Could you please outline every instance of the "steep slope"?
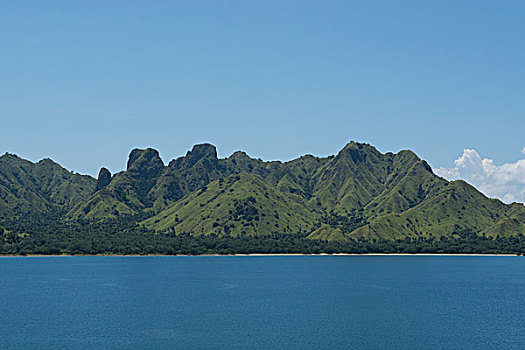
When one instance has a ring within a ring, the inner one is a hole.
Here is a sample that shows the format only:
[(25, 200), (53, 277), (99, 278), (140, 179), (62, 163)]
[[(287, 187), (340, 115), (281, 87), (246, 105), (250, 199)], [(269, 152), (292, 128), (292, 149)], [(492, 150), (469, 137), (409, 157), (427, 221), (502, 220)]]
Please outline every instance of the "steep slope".
[[(268, 176), (268, 182), (283, 192), (287, 192), (291, 194), (310, 201), (314, 195), (314, 176), (323, 166), (329, 162), (329, 158), (320, 158), (309, 155), (307, 155), (297, 159), (284, 163)], [(317, 205), (317, 201), (311, 201), (311, 204)]]
[(427, 163), (419, 159), (416, 155), (409, 151), (403, 151), (390, 157), (391, 163), (390, 170), (380, 194), (364, 206), (365, 211), (369, 217), (375, 217), (387, 213), (400, 213), (409, 209), (419, 204), (433, 191), (439, 188), (433, 185), (437, 183), (443, 183), (443, 180), (434, 175)]
[(281, 166), (281, 162), (266, 162), (251, 158), (245, 153), (240, 151), (236, 152), (229, 157), (224, 159), (218, 159), (215, 146), (206, 143), (196, 145), (184, 156), (171, 161), (158, 180), (156, 184), (152, 189), (149, 195), (154, 203), (154, 208), (157, 213), (190, 192), (197, 190), (215, 180), (224, 179), (232, 174), (251, 173), (266, 177)]
[(489, 231), (492, 236), (500, 236), (502, 237), (508, 235), (509, 232), (513, 232), (519, 234), (525, 235), (525, 209), (523, 205), (518, 203), (514, 203), (509, 206), (505, 206), (505, 209), (503, 215), (496, 219), (496, 221)]
[(462, 237), (462, 235), (475, 234), (481, 236), (516, 235), (525, 233), (525, 209), (523, 205), (517, 205), (509, 206), (502, 203), (498, 200), (489, 199), (464, 181), (457, 181), (449, 182), (438, 178), (430, 188), (424, 200), (419, 204), (402, 212), (388, 212), (384, 215), (377, 216), (368, 224), (349, 234), (354, 237), (359, 237), (363, 236), (369, 238), (378, 237), (396, 239), (426, 237)]
[(219, 163), (217, 156), (216, 148), (212, 145), (208, 144), (200, 144), (195, 146), (184, 156), (171, 161), (161, 175), (155, 185), (152, 189), (149, 197), (153, 204), (155, 211), (158, 212), (190, 192), (200, 188), (213, 180), (226, 177), (224, 169)]
[(145, 227), (165, 232), (188, 233), (196, 235), (209, 234), (236, 236), (251, 235), (267, 235), (273, 233), (286, 233), (297, 234), (311, 231), (315, 225), (316, 213), (308, 209), (305, 203), (268, 185), (262, 176), (242, 172), (240, 175), (232, 175), (223, 180), (216, 180), (204, 187), (189, 194), (157, 215), (143, 222)]
[(393, 154), (383, 155), (370, 145), (352, 142), (347, 145), (318, 171), (313, 178), (313, 194), (323, 207), (329, 210), (333, 209), (339, 212), (359, 209), (364, 207), (384, 190), (387, 179), (393, 171)]
[(11, 154), (5, 154), (0, 159), (0, 217), (33, 214), (42, 214), (51, 211), (61, 211), (66, 210), (78, 203), (87, 199), (94, 189), (96, 180), (89, 176), (74, 174), (68, 171), (49, 159), (42, 160), (35, 164)]
[(164, 168), (157, 151), (152, 149), (132, 151), (129, 158), (127, 170), (117, 174), (112, 178), (106, 169), (101, 169), (97, 186), (97, 192), (85, 203), (77, 206), (68, 215), (73, 218), (102, 219), (109, 219), (124, 215), (133, 215), (146, 211), (150, 213), (158, 213), (187, 194), (199, 189), (217, 179), (223, 179), (230, 175), (246, 172), (267, 176), (281, 166), (281, 162), (265, 162), (251, 158), (242, 152), (236, 152), (231, 157), (224, 159), (218, 159), (215, 146), (206, 143), (196, 145), (184, 156), (173, 160)]
[(106, 171), (101, 170), (101, 175), (98, 182), (101, 189), (94, 193), (87, 201), (80, 203), (71, 210), (68, 215), (70, 218), (101, 219), (113, 218), (123, 215), (129, 215), (138, 214), (152, 205), (151, 201), (148, 194), (153, 187), (165, 166), (159, 156), (158, 151), (149, 148), (143, 150), (139, 149), (135, 149), (130, 153), (126, 171), (115, 174), (112, 178), (108, 180)]

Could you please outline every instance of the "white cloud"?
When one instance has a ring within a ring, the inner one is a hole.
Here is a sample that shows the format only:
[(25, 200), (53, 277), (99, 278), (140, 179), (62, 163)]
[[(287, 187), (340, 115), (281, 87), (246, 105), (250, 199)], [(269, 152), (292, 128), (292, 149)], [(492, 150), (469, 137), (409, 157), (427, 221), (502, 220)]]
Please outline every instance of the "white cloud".
[[(507, 203), (516, 202), (520, 202), (525, 203), (525, 159), (521, 159), (513, 163), (506, 163), (502, 165), (495, 165), (492, 159), (482, 158), (475, 149), (464, 149), (463, 155), (454, 161), (454, 167), (433, 169), (436, 174), (450, 180), (463, 179), (474, 186), (488, 197), (497, 198)], [(525, 155), (525, 146), (521, 152)]]

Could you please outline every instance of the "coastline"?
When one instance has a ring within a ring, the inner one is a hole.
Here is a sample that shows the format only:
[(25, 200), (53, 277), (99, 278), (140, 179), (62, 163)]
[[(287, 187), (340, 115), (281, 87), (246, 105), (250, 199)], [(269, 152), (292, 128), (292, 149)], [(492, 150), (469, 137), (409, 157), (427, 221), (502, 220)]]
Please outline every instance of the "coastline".
[(211, 254), (189, 255), (173, 255), (151, 254), (138, 255), (111, 254), (67, 254), (45, 255), (41, 254), (25, 255), (0, 255), (0, 258), (47, 257), (275, 257), (312, 256), (310, 257), (343, 256), (417, 256), (442, 257), (500, 257), (504, 256), (511, 257), (518, 257), (523, 256), (518, 254), (505, 254), (459, 253), (385, 253), (367, 253), (363, 254), (353, 253), (339, 253), (329, 254), (325, 253), (317, 254), (289, 253), (278, 253), (274, 254), (258, 253), (251, 254)]

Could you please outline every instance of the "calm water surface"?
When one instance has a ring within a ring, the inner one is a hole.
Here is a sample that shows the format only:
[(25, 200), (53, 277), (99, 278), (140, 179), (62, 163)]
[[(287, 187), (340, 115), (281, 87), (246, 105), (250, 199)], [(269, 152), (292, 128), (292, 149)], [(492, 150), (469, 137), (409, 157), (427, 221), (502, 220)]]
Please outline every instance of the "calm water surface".
[(0, 258), (0, 348), (5, 349), (330, 349), (525, 349), (525, 258), (519, 257), (329, 256), (291, 257), (50, 257)]

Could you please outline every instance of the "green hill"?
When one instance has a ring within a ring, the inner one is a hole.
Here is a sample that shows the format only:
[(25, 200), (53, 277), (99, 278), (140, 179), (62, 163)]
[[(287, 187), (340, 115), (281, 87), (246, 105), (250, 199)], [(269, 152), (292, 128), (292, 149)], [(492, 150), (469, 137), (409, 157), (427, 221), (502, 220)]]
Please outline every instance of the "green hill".
[[(334, 157), (320, 158), (307, 156), (285, 163), (276, 162), (266, 163), (242, 155), (243, 166), (232, 170), (232, 162), (240, 154), (221, 160), (213, 158), (212, 166), (200, 170), (200, 188), (189, 189), (184, 197), (173, 202), (142, 223), (147, 228), (162, 232), (227, 235), (267, 235), (275, 233), (308, 234), (310, 238), (333, 240), (343, 240), (347, 238), (417, 239), (421, 237), (459, 237), (466, 232), (472, 232), (480, 236), (516, 235), (525, 233), (524, 208), (520, 203), (510, 206), (486, 197), (471, 186), (462, 181), (449, 182), (433, 174), (428, 164), (409, 151), (382, 154), (370, 145), (351, 142)], [(257, 220), (248, 220), (236, 215), (248, 197), (254, 199)], [(242, 175), (232, 177), (232, 172)], [(219, 179), (207, 184), (209, 179)]]
[(20, 158), (15, 155), (7, 154), (0, 157), (0, 218), (18, 217), (22, 215), (35, 214), (43, 214), (58, 211), (62, 212), (70, 209), (75, 205), (86, 200), (93, 192), (95, 188), (95, 179), (89, 176), (74, 174), (68, 171), (49, 159), (45, 159), (35, 163)]
[(316, 216), (314, 212), (307, 207), (305, 201), (297, 197), (281, 191), (268, 184), (262, 176), (248, 173), (242, 173), (238, 175), (231, 175), (224, 179), (216, 180), (196, 191), (192, 192), (158, 214), (142, 222), (146, 227), (162, 231), (170, 231), (178, 233), (188, 233), (193, 235), (210, 234), (235, 236), (248, 235), (257, 235), (274, 232), (293, 233), (298, 233), (310, 231), (314, 228)]
[(155, 232), (159, 235), (232, 238), (255, 237), (290, 237), (347, 244), (358, 241), (433, 242), (446, 240), (495, 239), (506, 237), (522, 237), (525, 233), (525, 207), (521, 204), (507, 205), (496, 199), (489, 199), (464, 181), (450, 182), (435, 175), (429, 165), (410, 151), (383, 154), (368, 144), (350, 142), (337, 155), (321, 158), (308, 155), (286, 162), (267, 162), (249, 157), (246, 153), (239, 151), (226, 158), (218, 159), (215, 147), (209, 144), (195, 145), (186, 155), (164, 164), (155, 149), (135, 149), (130, 153), (126, 170), (113, 175), (103, 167), (97, 180), (70, 172), (48, 159), (33, 163), (10, 154), (0, 157), (0, 214), (1, 226), (16, 232), (14, 218), (34, 215), (67, 228), (79, 224), (89, 227), (110, 227), (114, 230)]
[(69, 217), (76, 219), (80, 218), (95, 219), (103, 219), (114, 218), (123, 215), (132, 215), (137, 214), (151, 207), (154, 201), (149, 194), (164, 169), (164, 165), (159, 156), (158, 151), (151, 149), (142, 150), (134, 149), (130, 154), (127, 166), (127, 170), (116, 174), (112, 178), (108, 179), (108, 172), (101, 170), (98, 181), (99, 190), (94, 193), (86, 200), (77, 204), (69, 213)]

